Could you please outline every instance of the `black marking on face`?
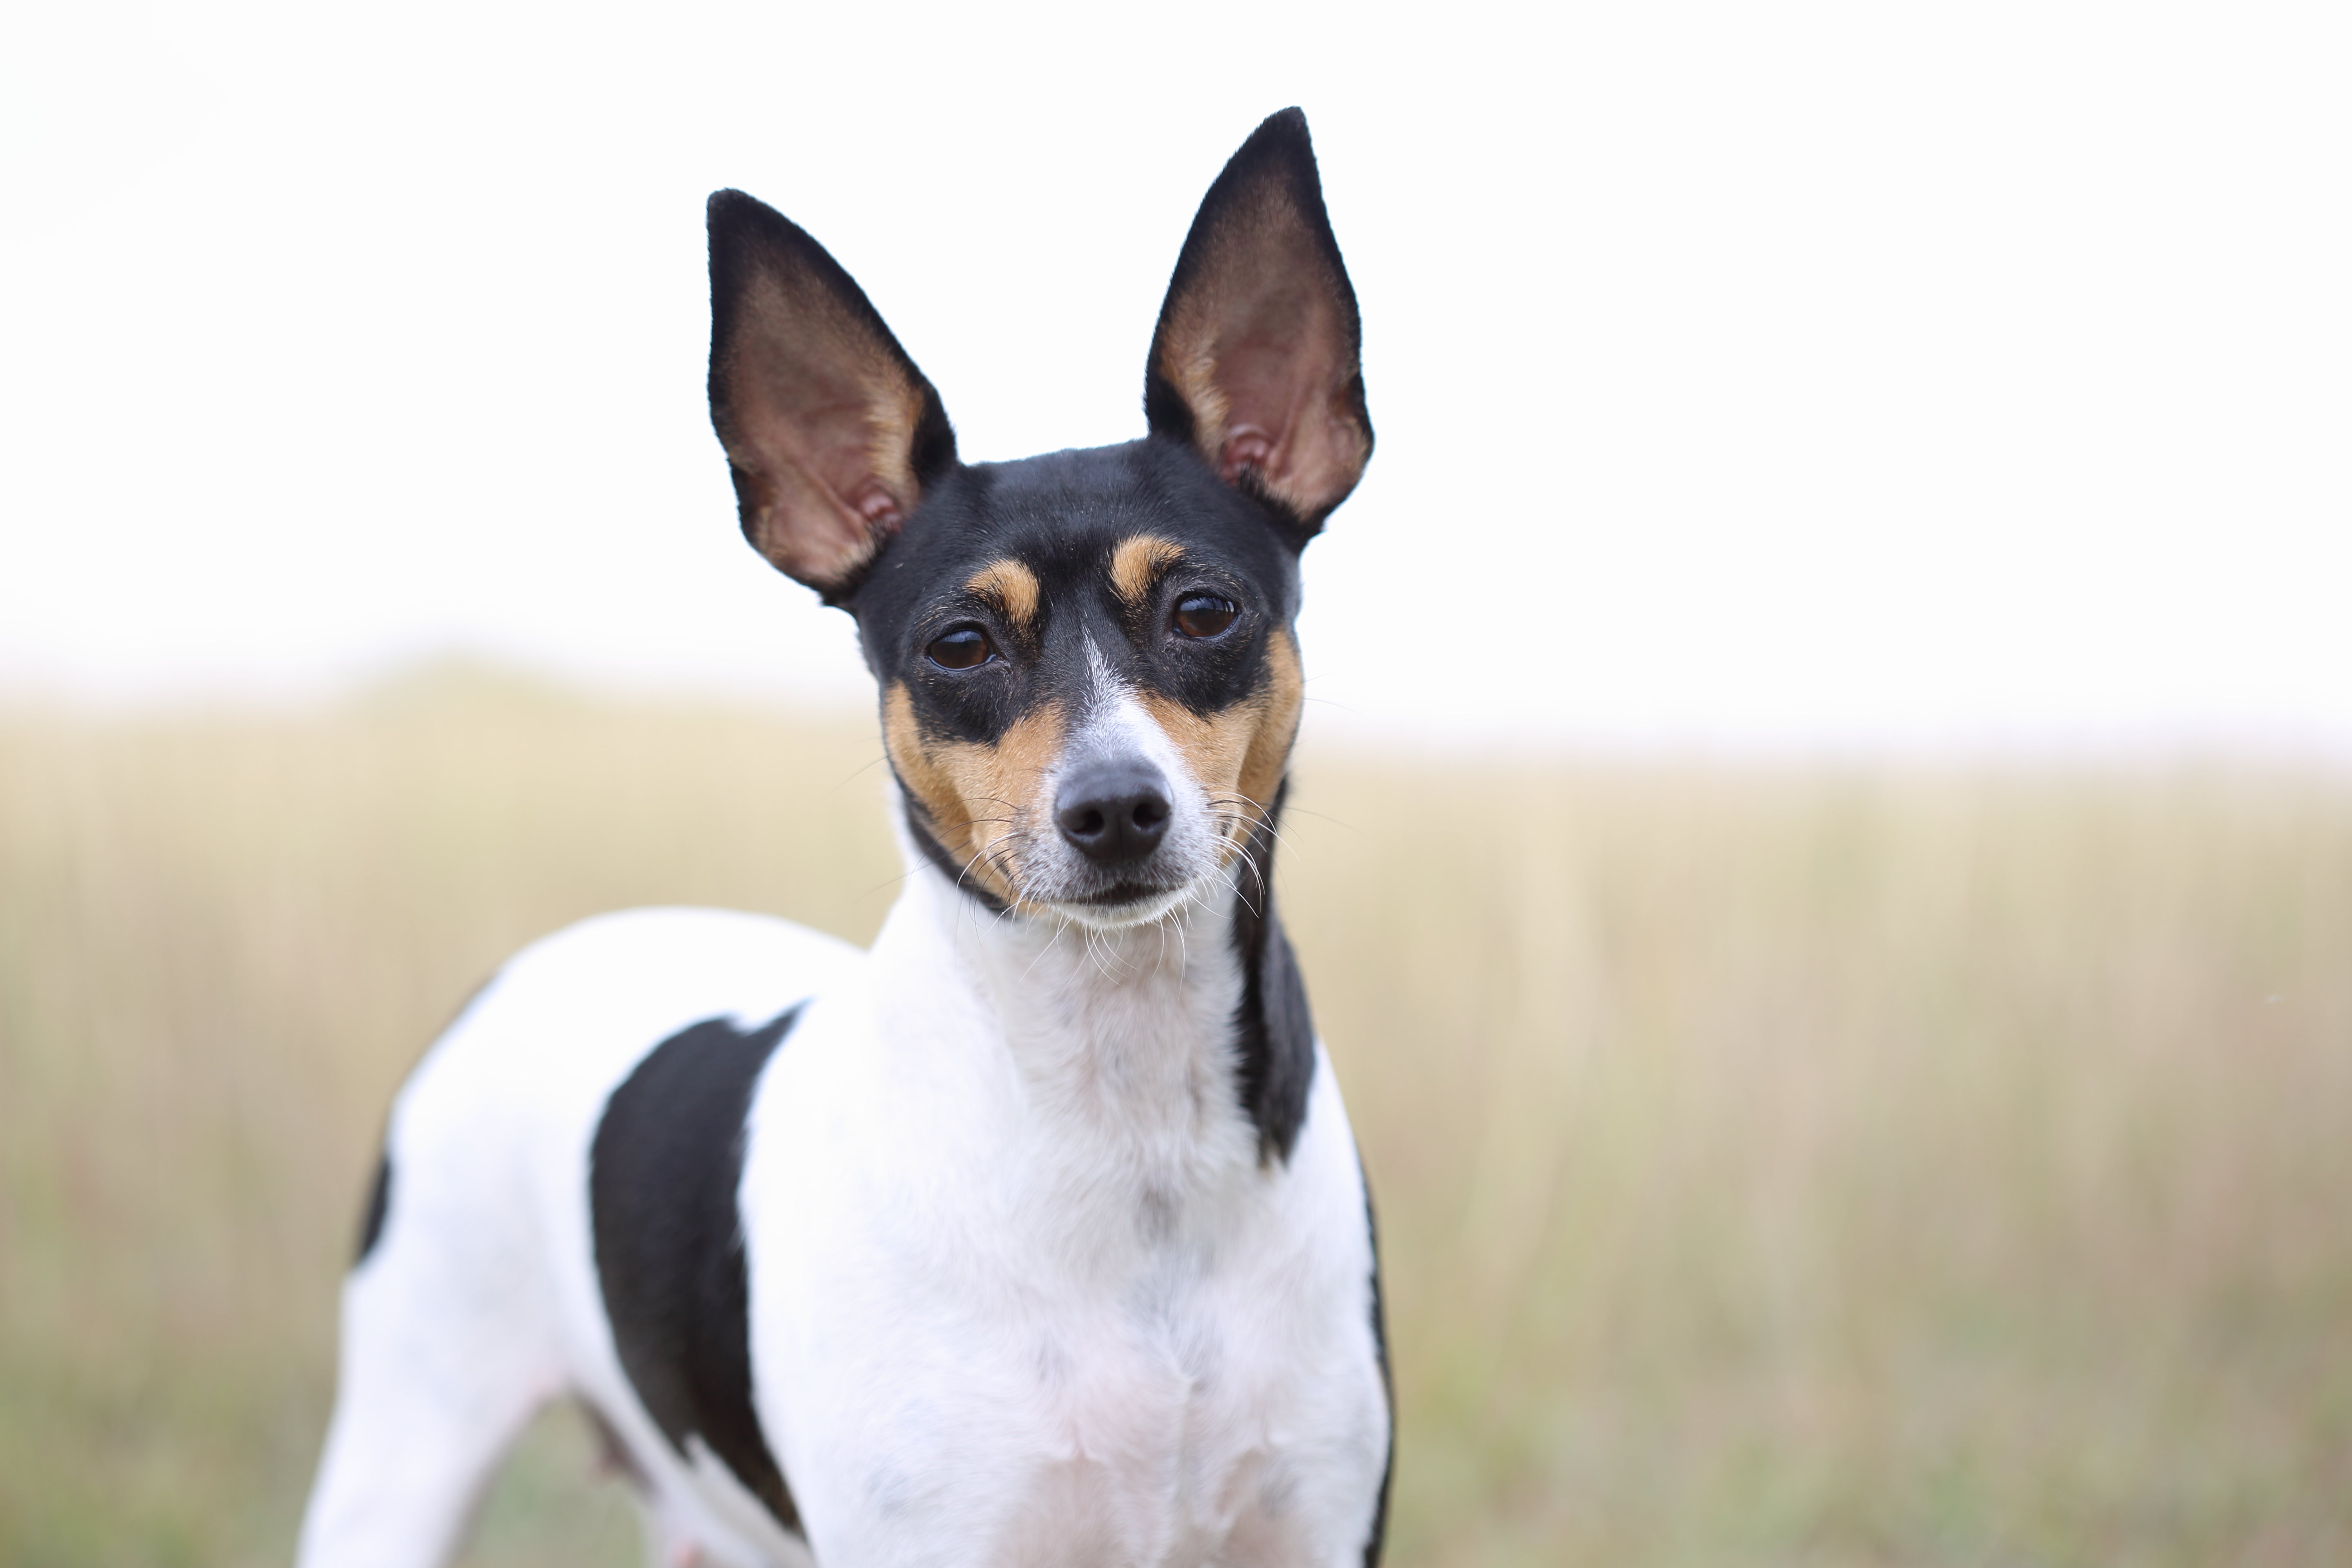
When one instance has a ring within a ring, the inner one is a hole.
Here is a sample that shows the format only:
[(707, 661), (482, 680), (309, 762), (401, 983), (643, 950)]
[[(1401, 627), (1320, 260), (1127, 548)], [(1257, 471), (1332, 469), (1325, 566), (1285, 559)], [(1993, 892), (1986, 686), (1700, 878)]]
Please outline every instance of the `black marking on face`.
[(1287, 1161), (1302, 1124), (1315, 1069), (1314, 1030), (1304, 985), (1294, 954), (1273, 909), (1271, 878), (1275, 824), (1282, 804), (1278, 794), (1268, 818), (1252, 827), (1246, 848), (1249, 864), (1242, 878), (1243, 895), (1236, 902), (1233, 935), (1243, 974), (1243, 995), (1235, 1018), (1239, 1100), (1259, 1134), (1261, 1162)]
[(1371, 1254), (1370, 1283), (1370, 1319), (1388, 1416), (1387, 1453), (1371, 1529), (1363, 1555), (1364, 1568), (1378, 1568), (1384, 1547), (1385, 1530), (1388, 1519), (1396, 1444), (1396, 1410), (1382, 1294), (1377, 1221), (1368, 1179), (1364, 1188), (1366, 1226)]
[(593, 1141), (589, 1178), (595, 1263), (619, 1360), (642, 1402), (682, 1459), (696, 1434), (786, 1528), (798, 1530), (797, 1510), (751, 1405), (747, 1268), (739, 1206), (745, 1122), (758, 1075), (799, 1016), (798, 1006), (747, 1033), (722, 1017), (690, 1026), (656, 1046), (612, 1094)]
[(393, 1170), (388, 1142), (381, 1152), (371, 1184), (363, 1212), (357, 1248), (352, 1266), (355, 1269), (367, 1260), (380, 1242), (388, 1213), (393, 1176)]
[[(1216, 711), (1248, 692), (1250, 655), (1271, 626), (1287, 623), (1297, 608), (1297, 555), (1257, 505), (1218, 479), (1197, 457), (1170, 440), (1151, 439), (957, 469), (941, 479), (850, 600), (867, 664), (883, 684), (907, 681), (927, 735), (989, 743), (1043, 698), (1073, 696), (1087, 673), (1084, 648), (1089, 637), (1122, 679), (1179, 698), (1199, 712)], [(1237, 646), (1225, 662), (1168, 655), (1178, 586), (1233, 600), (1250, 635), (1207, 639)], [(1118, 547), (1141, 535), (1169, 542), (1181, 555), (1153, 573), (1149, 598), (1131, 606), (1112, 585)], [(965, 626), (980, 627), (1003, 657), (969, 668), (941, 668), (925, 655), (935, 637)], [(983, 590), (988, 572), (1001, 562), (1022, 568), (1037, 584), (1036, 604), (1016, 618), (999, 596)]]

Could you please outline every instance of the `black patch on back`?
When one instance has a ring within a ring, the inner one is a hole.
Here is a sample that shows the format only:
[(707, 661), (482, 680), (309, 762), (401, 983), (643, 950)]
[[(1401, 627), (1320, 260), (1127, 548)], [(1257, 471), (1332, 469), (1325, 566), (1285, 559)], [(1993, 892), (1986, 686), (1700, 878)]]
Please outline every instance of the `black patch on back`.
[(352, 1266), (355, 1269), (368, 1259), (381, 1238), (389, 1206), (393, 1173), (388, 1144), (381, 1152), (363, 1212), (357, 1248)]
[(747, 1270), (737, 1195), (742, 1166), (745, 1121), (758, 1074), (799, 1016), (798, 1006), (749, 1033), (719, 1017), (691, 1026), (659, 1044), (612, 1094), (593, 1142), (589, 1176), (594, 1254), (602, 1293), (620, 1361), (641, 1401), (683, 1459), (688, 1436), (697, 1434), (786, 1528), (798, 1529), (797, 1510), (753, 1411), (748, 1337)]
[(1271, 874), (1275, 840), (1271, 819), (1277, 819), (1287, 787), (1286, 781), (1265, 822), (1252, 828), (1235, 909), (1234, 940), (1243, 970), (1243, 994), (1235, 1019), (1239, 1100), (1259, 1133), (1261, 1162), (1287, 1161), (1303, 1121), (1315, 1068), (1314, 1031), (1306, 992), (1297, 961), (1274, 910)]
[(1368, 1180), (1365, 1185), (1365, 1215), (1372, 1258), (1370, 1275), (1370, 1319), (1389, 1416), (1388, 1449), (1371, 1530), (1363, 1555), (1364, 1568), (1378, 1568), (1384, 1548), (1385, 1529), (1388, 1520), (1396, 1443), (1396, 1407), (1387, 1335), (1381, 1282), (1377, 1222)]

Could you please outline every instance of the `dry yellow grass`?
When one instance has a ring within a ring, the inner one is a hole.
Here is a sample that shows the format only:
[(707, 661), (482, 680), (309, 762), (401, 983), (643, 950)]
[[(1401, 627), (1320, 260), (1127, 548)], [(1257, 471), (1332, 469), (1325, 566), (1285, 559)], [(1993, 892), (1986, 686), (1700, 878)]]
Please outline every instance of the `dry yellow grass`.
[[(2088, 776), (1397, 765), (1308, 751), (1300, 765), (1284, 896), (1381, 1201), (1403, 1418), (1394, 1556), (1399, 1565), (2331, 1563), (2352, 1561), (2352, 790), (2341, 779), (2224, 770)], [(628, 903), (690, 900), (771, 910), (864, 940), (896, 887), (867, 731), (739, 712), (596, 706), (446, 678), (307, 721), (0, 719), (0, 1563), (259, 1563), (284, 1559), (329, 1398), (334, 1292), (387, 1096), (433, 1031), (507, 951), (574, 916)], [(560, 1424), (539, 1433), (488, 1508), (478, 1563), (633, 1562), (625, 1510)]]

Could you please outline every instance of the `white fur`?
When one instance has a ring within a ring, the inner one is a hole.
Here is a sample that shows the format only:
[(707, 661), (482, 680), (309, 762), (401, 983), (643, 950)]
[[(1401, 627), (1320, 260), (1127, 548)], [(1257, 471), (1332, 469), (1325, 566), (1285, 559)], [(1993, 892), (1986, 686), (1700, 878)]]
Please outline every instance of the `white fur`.
[[(393, 1202), (380, 1244), (346, 1283), (340, 1398), (300, 1544), (305, 1568), (417, 1568), (446, 1561), (486, 1477), (535, 1408), (569, 1390), (604, 1412), (651, 1483), (647, 1542), (654, 1560), (859, 1568), (992, 1563), (1034, 1568), (1338, 1568), (1360, 1564), (1388, 1449), (1388, 1419), (1370, 1320), (1370, 1252), (1361, 1178), (1337, 1083), (1319, 1049), (1307, 1116), (1288, 1161), (1260, 1163), (1256, 1133), (1233, 1098), (1232, 1026), (1241, 986), (1221, 881), (1151, 922), (1110, 929), (988, 915), (911, 852), (914, 875), (869, 954), (775, 919), (705, 910), (646, 910), (586, 921), (519, 954), (438, 1043), (399, 1096), (390, 1125)], [(761, 1076), (750, 1116), (742, 1184), (755, 1407), (809, 1532), (804, 1550), (706, 1451), (680, 1463), (619, 1366), (594, 1270), (586, 1156), (607, 1097), (658, 1040), (719, 1014), (753, 1026), (814, 997)]]

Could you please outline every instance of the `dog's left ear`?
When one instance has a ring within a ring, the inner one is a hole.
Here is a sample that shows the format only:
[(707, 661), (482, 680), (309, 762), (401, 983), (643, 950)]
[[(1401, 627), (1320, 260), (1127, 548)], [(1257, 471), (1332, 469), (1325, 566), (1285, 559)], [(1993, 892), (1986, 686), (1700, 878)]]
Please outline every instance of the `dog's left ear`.
[(1358, 483), (1373, 445), (1360, 371), (1358, 305), (1329, 224), (1304, 113), (1293, 107), (1267, 118), (1235, 153), (1204, 198), (1180, 256), (1156, 331), (1147, 374), (1145, 405), (1150, 431), (1190, 444), (1230, 482), (1272, 505), (1297, 527), (1302, 543)]

